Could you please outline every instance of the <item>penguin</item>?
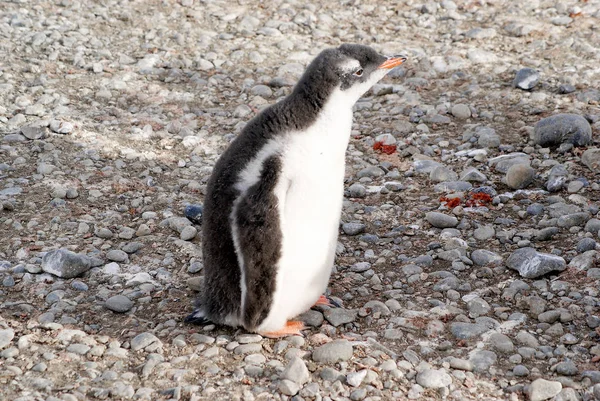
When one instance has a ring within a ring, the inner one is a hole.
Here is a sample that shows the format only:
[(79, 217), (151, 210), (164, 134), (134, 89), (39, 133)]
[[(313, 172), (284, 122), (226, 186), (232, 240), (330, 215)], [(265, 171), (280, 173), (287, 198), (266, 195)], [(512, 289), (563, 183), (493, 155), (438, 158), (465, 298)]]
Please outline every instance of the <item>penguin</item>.
[(186, 322), (200, 324), (212, 323), (237, 327), (272, 338), (302, 334), (304, 323), (292, 319), (316, 305), (330, 305), (329, 300), (322, 295), (327, 288), (334, 260), (342, 206), (346, 148), (351, 134), (353, 106), (360, 97), (391, 70), (406, 60), (404, 56), (385, 57), (368, 46), (353, 44), (344, 44), (336, 48), (325, 49), (313, 60), (288, 96), (265, 109), (251, 119), (218, 160), (208, 181), (203, 213), (202, 246), (205, 278), (203, 290), (197, 302), (197, 308), (186, 318)]

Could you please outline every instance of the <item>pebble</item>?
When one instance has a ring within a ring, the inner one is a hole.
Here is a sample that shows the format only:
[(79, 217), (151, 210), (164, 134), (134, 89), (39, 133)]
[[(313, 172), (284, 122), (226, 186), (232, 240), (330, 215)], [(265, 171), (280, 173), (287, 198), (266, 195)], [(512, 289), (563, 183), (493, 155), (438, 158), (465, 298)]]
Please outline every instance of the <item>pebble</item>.
[(542, 147), (557, 146), (565, 142), (573, 144), (575, 146), (581, 147), (589, 145), (592, 140), (592, 130), (588, 121), (581, 115), (561, 113), (540, 120), (536, 125), (534, 131), (534, 142)]
[(129, 311), (133, 307), (133, 303), (130, 299), (125, 296), (121, 295), (117, 295), (107, 299), (105, 303), (106, 308), (115, 312), (122, 313)]
[(488, 327), (482, 324), (474, 323), (456, 322), (450, 323), (450, 331), (455, 338), (460, 339), (469, 339), (473, 337), (476, 337), (488, 331)]
[(513, 81), (513, 87), (525, 90), (530, 90), (534, 88), (538, 84), (540, 80), (540, 76), (539, 72), (531, 68), (521, 68), (517, 73)]
[(0, 350), (6, 348), (11, 342), (15, 335), (14, 330), (12, 329), (8, 328), (6, 329), (1, 329), (0, 332)]
[(290, 380), (284, 379), (279, 382), (278, 389), (281, 393), (285, 395), (292, 396), (296, 395), (299, 391), (300, 390), (300, 386), (294, 382)]
[(91, 267), (91, 261), (87, 256), (75, 253), (65, 249), (58, 249), (47, 253), (43, 256), (41, 265), (43, 271), (64, 279), (74, 278), (88, 271)]
[(365, 232), (366, 228), (365, 224), (361, 223), (349, 222), (351, 223), (343, 223), (342, 225), (342, 229), (345, 234), (348, 235), (354, 236)]
[(456, 227), (458, 224), (458, 220), (456, 217), (448, 215), (438, 212), (428, 212), (425, 217), (428, 222), (433, 226), (437, 228), (447, 228)]
[(525, 188), (530, 185), (533, 181), (535, 177), (535, 169), (528, 165), (524, 164), (515, 164), (510, 167), (507, 171), (505, 177), (506, 183), (510, 188), (515, 189), (521, 189)]
[(577, 368), (574, 362), (570, 360), (566, 360), (568, 361), (561, 362), (556, 365), (556, 372), (561, 375), (568, 376), (574, 376), (578, 374), (579, 373)]
[(471, 117), (471, 110), (468, 105), (462, 104), (456, 104), (451, 107), (451, 112), (453, 116), (459, 119), (467, 119)]
[(530, 401), (541, 401), (549, 399), (559, 394), (562, 389), (562, 386), (560, 382), (550, 381), (540, 378), (532, 382), (527, 388), (526, 393)]
[(441, 369), (438, 370), (434, 369), (425, 369), (417, 374), (416, 379), (417, 383), (421, 386), (425, 388), (433, 388), (435, 389), (449, 386), (452, 382), (452, 378), (445, 370)]
[(297, 357), (293, 357), (288, 364), (284, 370), (281, 374), (280, 378), (289, 380), (301, 386), (309, 381), (310, 377), (310, 373), (304, 362), (301, 358)]
[(537, 252), (534, 248), (524, 247), (513, 252), (509, 257), (506, 262), (507, 267), (514, 270), (517, 270), (522, 277), (529, 278), (536, 278), (554, 271), (561, 271), (566, 269), (566, 262), (562, 257), (550, 254)]
[(350, 310), (342, 308), (331, 308), (324, 311), (324, 316), (327, 321), (335, 327), (345, 324), (350, 323), (355, 321), (357, 317), (357, 310)]
[(501, 256), (494, 252), (483, 249), (478, 249), (473, 251), (471, 255), (471, 259), (475, 265), (480, 266), (494, 265), (498, 265), (504, 260)]
[(335, 340), (318, 347), (313, 350), (312, 358), (316, 363), (330, 364), (341, 361), (345, 361), (351, 358), (353, 354), (352, 346), (348, 340)]
[(581, 163), (588, 167), (592, 171), (597, 172), (600, 167), (600, 148), (589, 148), (581, 155)]
[(132, 338), (130, 342), (131, 350), (136, 351), (144, 349), (148, 351), (153, 352), (157, 349), (162, 347), (162, 342), (153, 334), (149, 332), (145, 332), (139, 334), (133, 338)]
[(504, 354), (508, 354), (514, 352), (514, 345), (511, 339), (507, 336), (503, 334), (499, 333), (493, 333), (489, 338), (490, 344), (494, 350)]
[(114, 249), (109, 251), (106, 254), (106, 258), (111, 261), (118, 262), (128, 262), (129, 258), (126, 252), (122, 251), (124, 250), (118, 250)]

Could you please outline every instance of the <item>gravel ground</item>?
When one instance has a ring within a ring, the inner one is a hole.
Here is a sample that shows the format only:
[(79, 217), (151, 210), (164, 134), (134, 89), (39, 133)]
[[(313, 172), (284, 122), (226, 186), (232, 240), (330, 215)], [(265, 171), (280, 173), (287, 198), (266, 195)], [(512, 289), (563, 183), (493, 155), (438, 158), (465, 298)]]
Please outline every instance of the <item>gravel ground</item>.
[[(20, 0), (0, 3), (0, 382), (4, 399), (17, 400), (351, 400), (440, 399), (465, 400), (600, 400), (600, 266), (599, 262), (600, 128), (600, 5), (599, 1), (341, 1), (309, 5), (299, 1), (127, 1)], [(206, 182), (218, 156), (254, 113), (288, 93), (310, 59), (323, 48), (348, 42), (369, 44), (385, 54), (406, 53), (410, 58), (356, 104), (354, 129), (347, 155), (346, 193), (330, 293), (343, 308), (311, 310), (301, 317), (310, 327), (305, 336), (273, 340), (223, 327), (183, 325), (202, 277), (199, 225)]]

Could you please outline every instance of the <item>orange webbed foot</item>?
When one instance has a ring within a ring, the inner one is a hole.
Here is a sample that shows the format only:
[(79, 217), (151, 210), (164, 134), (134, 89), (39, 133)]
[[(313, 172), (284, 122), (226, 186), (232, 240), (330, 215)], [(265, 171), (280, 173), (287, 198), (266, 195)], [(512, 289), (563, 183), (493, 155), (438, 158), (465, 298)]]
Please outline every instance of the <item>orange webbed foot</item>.
[(299, 321), (288, 321), (283, 328), (277, 331), (260, 333), (258, 333), (264, 337), (273, 338), (277, 338), (295, 335), (303, 336), (301, 330), (304, 330), (306, 328), (303, 322)]
[(337, 302), (329, 298), (322, 294), (314, 305), (315, 306), (320, 306), (337, 307), (341, 307), (341, 305)]

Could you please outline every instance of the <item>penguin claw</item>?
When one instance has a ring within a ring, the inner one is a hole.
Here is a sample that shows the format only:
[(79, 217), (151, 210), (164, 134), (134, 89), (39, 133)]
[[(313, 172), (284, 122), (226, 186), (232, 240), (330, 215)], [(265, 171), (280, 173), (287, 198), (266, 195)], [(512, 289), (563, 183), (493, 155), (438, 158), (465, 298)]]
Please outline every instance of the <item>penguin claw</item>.
[(271, 338), (277, 338), (289, 336), (293, 335), (304, 336), (301, 331), (302, 330), (306, 329), (304, 323), (300, 321), (287, 321), (284, 327), (278, 331), (257, 333), (264, 337)]
[(342, 305), (333, 299), (324, 295), (321, 295), (317, 301), (314, 306), (319, 306), (338, 307), (342, 307), (340, 306)]
[(186, 317), (185, 316), (184, 323), (199, 325), (206, 325), (212, 323), (212, 322), (202, 315), (202, 311), (200, 310), (195, 310), (195, 311)]

